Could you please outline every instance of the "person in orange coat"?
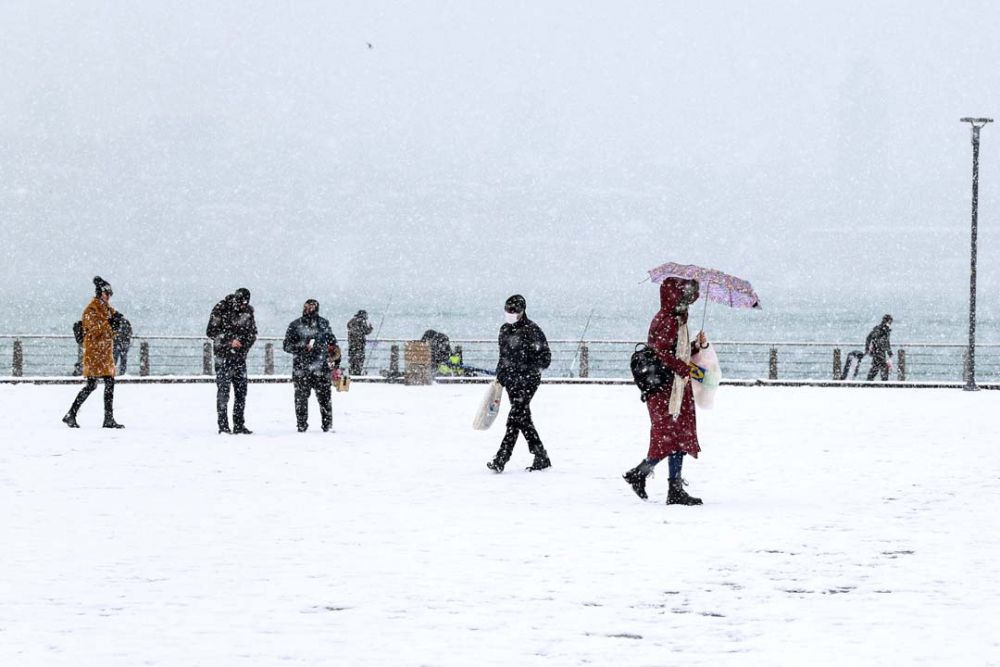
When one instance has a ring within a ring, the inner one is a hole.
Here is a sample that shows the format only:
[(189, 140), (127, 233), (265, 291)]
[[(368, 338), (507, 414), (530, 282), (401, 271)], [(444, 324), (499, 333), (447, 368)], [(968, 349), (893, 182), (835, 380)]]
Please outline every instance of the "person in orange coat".
[(640, 498), (647, 499), (645, 487), (646, 478), (660, 461), (667, 458), (669, 470), (669, 488), (667, 504), (701, 505), (703, 500), (691, 496), (684, 490), (681, 472), (684, 455), (697, 458), (700, 448), (697, 432), (695, 405), (690, 379), (691, 369), (690, 358), (699, 350), (709, 346), (703, 331), (691, 342), (688, 330), (688, 309), (700, 296), (698, 281), (671, 277), (664, 280), (660, 287), (661, 307), (651, 323), (648, 336), (648, 346), (653, 349), (663, 366), (673, 373), (673, 380), (646, 400), (651, 423), (650, 442), (646, 459), (622, 476)]
[(109, 305), (113, 291), (110, 284), (98, 275), (93, 280), (96, 292), (95, 297), (83, 312), (82, 321), (84, 334), (83, 351), (83, 375), (86, 379), (86, 384), (76, 397), (68, 413), (64, 416), (63, 421), (71, 428), (79, 428), (76, 417), (81, 406), (96, 388), (98, 379), (104, 379), (104, 418), (103, 427), (119, 429), (125, 427), (115, 421), (113, 411), (115, 375), (115, 364), (113, 356), (114, 336), (111, 320), (116, 311)]

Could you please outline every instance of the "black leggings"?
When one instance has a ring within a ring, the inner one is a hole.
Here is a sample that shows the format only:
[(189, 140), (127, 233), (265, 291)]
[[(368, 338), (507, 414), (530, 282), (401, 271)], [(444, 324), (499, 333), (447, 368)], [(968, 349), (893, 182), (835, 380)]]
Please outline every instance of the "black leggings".
[(106, 376), (102, 378), (94, 377), (86, 377), (86, 384), (83, 389), (79, 392), (70, 409), (70, 415), (75, 418), (80, 408), (89, 396), (96, 388), (98, 379), (103, 379), (104, 383), (104, 409), (106, 418), (113, 416), (113, 407), (115, 378), (112, 376)]

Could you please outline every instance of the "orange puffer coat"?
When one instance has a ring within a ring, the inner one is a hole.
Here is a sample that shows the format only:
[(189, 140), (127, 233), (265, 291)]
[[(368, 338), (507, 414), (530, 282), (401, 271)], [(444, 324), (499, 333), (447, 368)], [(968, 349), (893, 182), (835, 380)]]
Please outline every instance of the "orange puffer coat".
[(84, 334), (83, 351), (83, 377), (104, 377), (115, 376), (115, 366), (113, 356), (113, 348), (114, 334), (109, 319), (116, 311), (98, 298), (94, 298), (83, 312), (82, 321)]

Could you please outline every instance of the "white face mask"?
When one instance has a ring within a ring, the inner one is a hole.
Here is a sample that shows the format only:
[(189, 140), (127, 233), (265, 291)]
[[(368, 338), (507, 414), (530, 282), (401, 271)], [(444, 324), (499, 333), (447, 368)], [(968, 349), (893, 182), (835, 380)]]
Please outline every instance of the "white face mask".
[(505, 321), (509, 324), (513, 324), (517, 322), (519, 318), (519, 313), (510, 313), (505, 311)]

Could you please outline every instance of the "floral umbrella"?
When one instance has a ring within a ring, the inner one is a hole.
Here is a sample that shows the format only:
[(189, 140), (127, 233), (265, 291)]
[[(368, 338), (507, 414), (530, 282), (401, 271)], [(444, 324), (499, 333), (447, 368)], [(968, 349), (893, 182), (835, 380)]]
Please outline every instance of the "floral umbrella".
[[(736, 277), (714, 269), (668, 262), (649, 271), (651, 282), (658, 283), (669, 277), (674, 277), (698, 281), (701, 294), (705, 299), (705, 312), (707, 312), (707, 304), (709, 300), (736, 308), (746, 308), (761, 309), (759, 299), (748, 281)], [(702, 329), (703, 328), (705, 314), (703, 313)]]
[(736, 308), (761, 308), (759, 299), (749, 282), (714, 269), (704, 268), (693, 265), (685, 265), (669, 262), (649, 271), (650, 280), (655, 283), (661, 283), (667, 276), (699, 281), (701, 294), (709, 300)]

